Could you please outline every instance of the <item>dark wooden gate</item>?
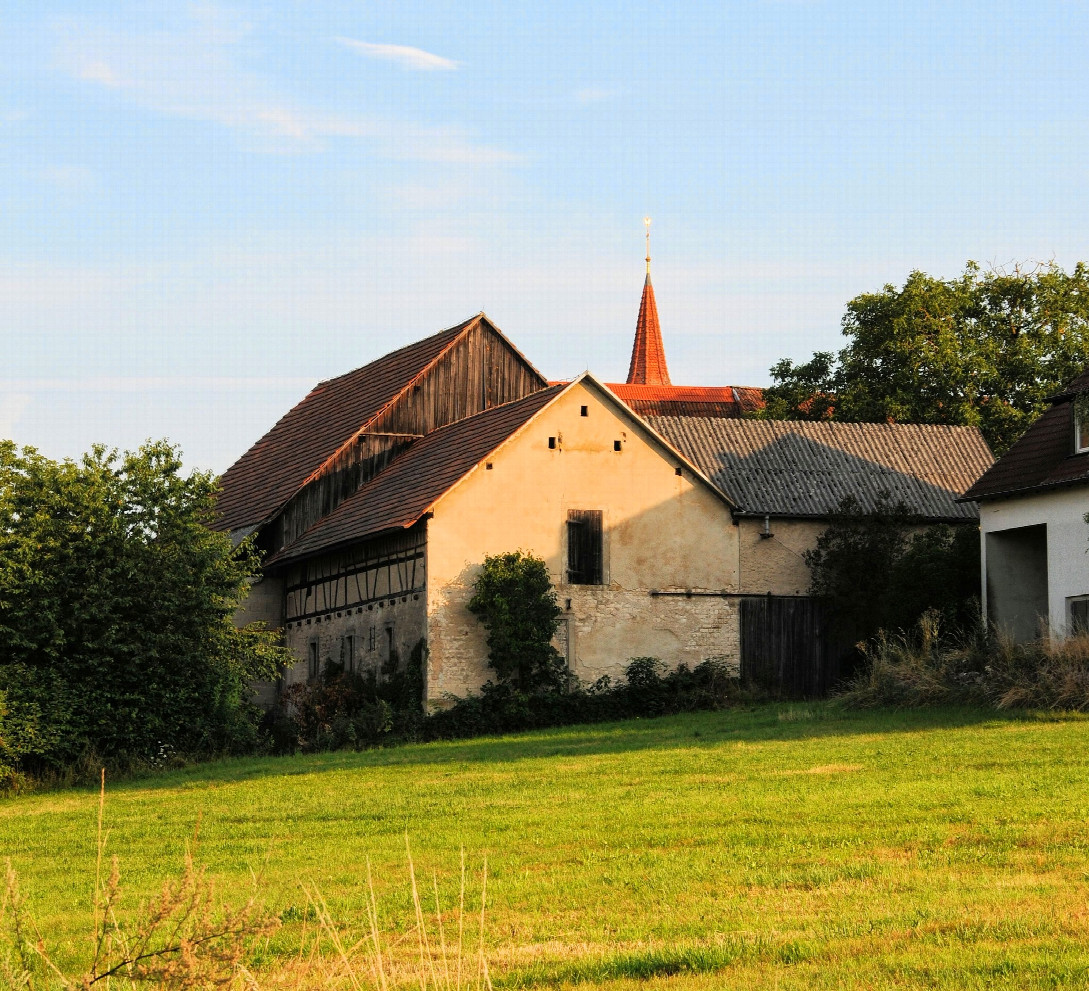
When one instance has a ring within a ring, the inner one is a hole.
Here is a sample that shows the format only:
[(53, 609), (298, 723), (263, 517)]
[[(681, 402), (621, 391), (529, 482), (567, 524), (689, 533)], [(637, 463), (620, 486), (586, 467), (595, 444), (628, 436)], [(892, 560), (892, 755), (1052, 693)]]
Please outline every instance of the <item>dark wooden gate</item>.
[(809, 698), (825, 696), (840, 679), (842, 650), (829, 636), (822, 606), (818, 600), (806, 597), (756, 596), (741, 600), (741, 679), (788, 698)]

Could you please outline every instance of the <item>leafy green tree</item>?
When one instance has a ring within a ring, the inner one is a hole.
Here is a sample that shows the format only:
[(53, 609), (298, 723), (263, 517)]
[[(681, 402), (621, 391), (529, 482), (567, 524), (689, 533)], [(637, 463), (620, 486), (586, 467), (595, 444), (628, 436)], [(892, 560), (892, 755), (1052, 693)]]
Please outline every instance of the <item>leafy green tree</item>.
[(0, 687), (7, 699), (0, 735), (9, 751), (27, 766), (69, 766), (90, 755), (107, 761), (152, 756), (162, 743), (180, 752), (207, 752), (253, 742), (252, 680), (273, 677), (287, 656), (271, 634), (258, 628), (235, 629), (231, 618), (259, 564), (249, 543), (233, 550), (228, 536), (212, 530), (217, 484), (211, 473), (183, 474), (177, 450), (162, 441), (122, 455), (98, 446), (78, 461), (53, 462), (33, 450), (0, 442)]
[(979, 426), (995, 453), (1002, 454), (1046, 406), (1046, 401), (1089, 364), (1089, 269), (1080, 262), (1070, 274), (1052, 263), (1029, 271), (982, 271), (971, 262), (959, 278), (944, 281), (915, 270), (900, 288), (887, 284), (881, 292), (865, 293), (849, 302), (841, 326), (850, 343), (835, 356), (820, 351), (802, 365), (783, 359), (770, 370), (775, 384), (766, 391), (766, 417), (777, 419), (831, 419), (860, 422), (909, 422)]
[(517, 551), (487, 557), (476, 580), (468, 609), (480, 618), (486, 628), (490, 664), (496, 672), (500, 683), (527, 693), (559, 689), (565, 681), (565, 665), (552, 643), (561, 613), (544, 561), (532, 555)]

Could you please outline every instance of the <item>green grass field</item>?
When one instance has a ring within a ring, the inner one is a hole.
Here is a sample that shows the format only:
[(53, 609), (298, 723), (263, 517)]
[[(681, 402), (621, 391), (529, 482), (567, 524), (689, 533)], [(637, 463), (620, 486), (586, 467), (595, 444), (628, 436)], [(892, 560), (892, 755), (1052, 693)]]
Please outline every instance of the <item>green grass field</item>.
[[(404, 847), (408, 831), (418, 874), (437, 873), (444, 905), (457, 899), (460, 849), (466, 850), (476, 893), (482, 857), (488, 857), (487, 944), (495, 986), (634, 987), (716, 988), (1067, 987), (1089, 984), (1089, 720), (1077, 717), (1006, 717), (963, 711), (851, 713), (793, 704), (369, 752), (222, 762), (107, 787), (108, 851), (119, 855), (128, 904), (147, 897), (178, 864), (199, 823), (196, 852), (226, 894), (243, 896), (257, 873), (267, 905), (288, 920), (265, 952), (269, 967), (290, 953), (307, 925), (305, 886), (320, 890), (338, 921), (365, 932), (365, 858), (371, 859), (384, 927), (408, 935), (414, 923)], [(81, 789), (0, 800), (0, 858), (10, 858), (32, 911), (58, 958), (73, 965), (87, 954), (98, 794)]]

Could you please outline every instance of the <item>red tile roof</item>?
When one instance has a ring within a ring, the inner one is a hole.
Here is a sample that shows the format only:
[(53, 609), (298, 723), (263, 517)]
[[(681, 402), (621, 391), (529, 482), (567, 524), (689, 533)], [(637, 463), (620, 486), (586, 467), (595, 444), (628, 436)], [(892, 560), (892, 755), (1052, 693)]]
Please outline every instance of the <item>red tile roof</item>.
[(648, 272), (646, 276), (637, 323), (636, 333), (627, 380), (628, 384), (670, 385), (655, 297), (650, 275), (648, 261)]
[(747, 387), (713, 387), (609, 383), (608, 387), (635, 412), (642, 416), (657, 415), (679, 416), (684, 415), (723, 418), (736, 418), (763, 406), (762, 389)]
[(417, 522), (443, 494), (562, 391), (566, 386), (558, 385), (535, 393), (523, 399), (493, 408), (434, 431), (416, 441), (381, 473), (300, 537), (269, 559), (268, 564), (280, 564), (321, 553), (343, 545), (388, 531), (406, 528)]
[(1073, 380), (1040, 417), (1033, 422), (1017, 442), (988, 470), (975, 483), (965, 494), (964, 499), (979, 501), (991, 498), (1025, 494), (1064, 486), (1089, 482), (1089, 453), (1075, 453), (1074, 423), (1074, 397), (1089, 390), (1089, 370)]

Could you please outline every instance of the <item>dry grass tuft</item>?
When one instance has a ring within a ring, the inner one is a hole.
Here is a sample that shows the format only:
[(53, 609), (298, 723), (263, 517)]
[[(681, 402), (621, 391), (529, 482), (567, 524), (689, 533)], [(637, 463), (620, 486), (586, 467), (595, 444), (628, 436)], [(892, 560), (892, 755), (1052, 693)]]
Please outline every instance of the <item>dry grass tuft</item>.
[[(10, 991), (85, 991), (97, 987), (118, 991), (152, 987), (172, 991), (215, 988), (254, 991), (304, 991), (311, 988), (391, 991), (412, 986), (427, 991), (493, 991), (485, 945), (487, 860), (482, 871), (479, 923), (466, 910), (467, 875), (465, 855), (462, 850), (459, 899), (452, 922), (456, 935), (448, 943), (437, 874), (433, 874), (434, 916), (424, 909), (407, 833), (405, 843), (415, 920), (415, 947), (383, 934), (368, 857), (367, 866), (367, 921), (363, 930), (339, 923), (318, 888), (304, 885), (307, 902), (305, 918), (314, 920), (314, 930), (302, 934), (294, 958), (268, 971), (253, 965), (269, 936), (281, 926), (280, 920), (263, 908), (259, 900), (260, 878), (254, 877), (252, 894), (237, 907), (219, 903), (213, 881), (195, 863), (188, 844), (179, 876), (164, 881), (159, 894), (128, 918), (120, 910), (122, 887), (118, 857), (111, 857), (109, 875), (102, 878), (108, 832), (104, 829), (105, 776), (103, 771), (99, 799), (94, 896), (91, 908), (92, 957), (82, 974), (66, 973), (53, 959), (46, 940), (28, 913), (15, 872), (8, 861), (4, 894), (0, 902), (0, 988)], [(476, 935), (476, 954), (467, 953), (467, 941)]]

